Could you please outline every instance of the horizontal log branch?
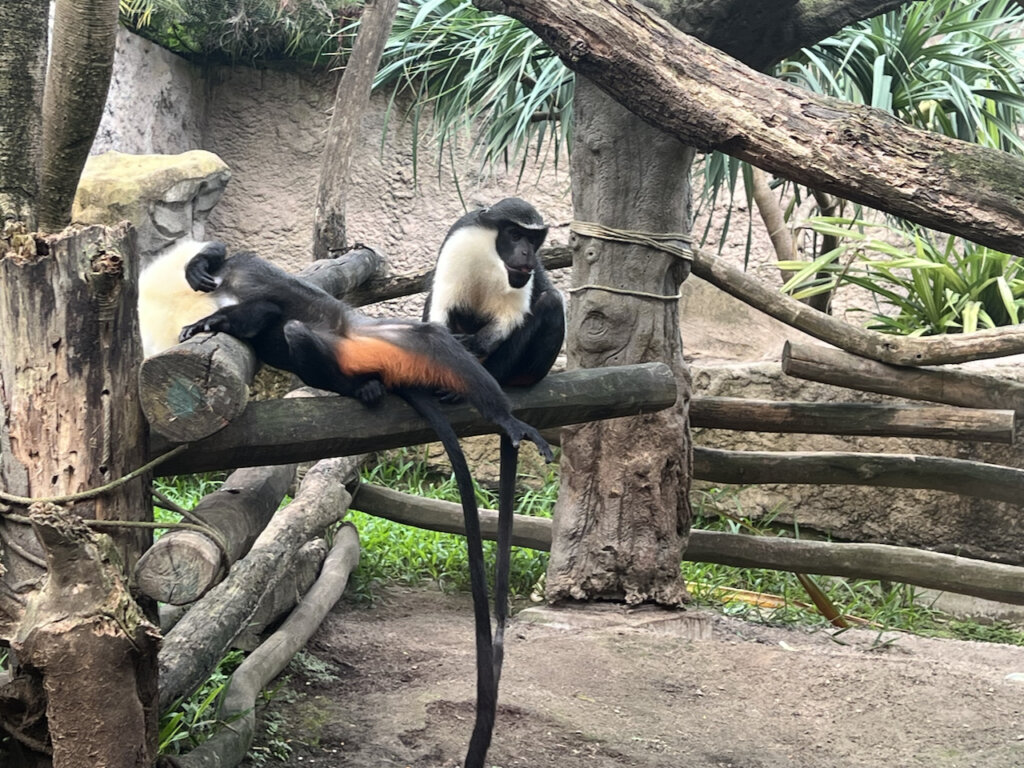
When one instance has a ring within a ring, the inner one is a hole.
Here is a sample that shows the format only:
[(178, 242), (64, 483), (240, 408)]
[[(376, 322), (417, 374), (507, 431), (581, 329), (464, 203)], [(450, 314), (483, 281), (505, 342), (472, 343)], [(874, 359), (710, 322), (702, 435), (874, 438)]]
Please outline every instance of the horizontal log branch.
[(909, 366), (941, 365), (1024, 353), (1024, 333), (1017, 326), (983, 330), (967, 334), (957, 334), (920, 338), (911, 338), (879, 333), (845, 323), (810, 307), (764, 284), (754, 277), (700, 249), (693, 249), (692, 273), (747, 304), (776, 319), (811, 336), (854, 354), (894, 365)]
[(1011, 410), (1018, 414), (1024, 413), (1024, 385), (1012, 380), (957, 370), (908, 368), (891, 365), (821, 346), (788, 342), (784, 346), (782, 356), (782, 371), (790, 376), (858, 390), (971, 408), (979, 403), (991, 408)]
[(479, 8), (515, 17), (535, 32), (575, 73), (589, 79), (631, 112), (688, 145), (704, 150), (718, 150), (799, 183), (1013, 254), (1024, 253), (1024, 194), (1018, 181), (1024, 176), (1024, 158), (915, 128), (882, 111), (814, 93), (756, 71), (680, 30), (633, 0), (475, 0)]
[[(351, 398), (330, 396), (254, 402), (228, 427), (157, 467), (159, 473), (178, 474), (246, 466), (295, 462), (331, 456), (348, 455), (435, 441), (436, 437), (425, 421), (400, 399), (390, 395), (377, 407), (370, 410)], [(651, 412), (670, 407), (676, 400), (676, 385), (671, 370), (662, 362), (598, 369), (582, 369), (550, 375), (534, 387), (507, 391), (516, 415), (529, 424), (541, 428)], [(494, 433), (494, 425), (482, 419), (468, 403), (441, 406), (460, 436)], [(160, 455), (168, 446), (158, 441), (151, 445), (152, 455)], [(534, 450), (525, 444), (523, 450)]]
[[(1017, 604), (1024, 604), (1024, 568), (904, 547), (887, 545), (805, 541), (779, 537), (755, 536), (698, 530), (691, 530), (683, 560), (853, 578), (866, 578), (886, 580)], [(361, 485), (354, 498), (353, 507), (367, 513), (408, 525), (451, 533), (463, 534), (461, 507), (453, 503), (424, 499), (369, 485)], [(551, 523), (549, 519), (515, 515), (513, 525), (513, 545), (549, 551), (551, 543)], [(480, 510), (483, 536), (491, 540), (495, 539), (497, 513), (491, 510)]]
[(1015, 415), (1012, 410), (978, 409), (943, 406), (892, 405), (868, 403), (830, 403), (787, 401), (771, 401), (724, 397), (694, 397), (690, 405), (690, 419), (692, 427), (747, 431), (920, 438), (990, 442), (1013, 444)]
[(269, 521), (291, 485), (295, 472), (295, 465), (245, 468), (233, 472), (219, 489), (205, 496), (192, 510), (192, 515), (214, 530), (227, 550), (222, 551), (218, 543), (205, 534), (194, 530), (170, 531), (158, 539), (136, 564), (135, 581), (142, 593), (158, 602), (175, 605), (184, 605), (195, 601), (209, 590), (223, 574), (224, 570), (243, 556)]
[[(144, 361), (139, 370), (139, 388), (141, 405), (152, 431), (172, 443), (194, 442), (216, 432), (231, 423), (247, 406), (250, 385), (259, 364), (249, 345), (225, 334), (200, 334), (191, 339)], [(367, 279), (377, 270), (382, 262), (382, 255), (371, 248), (360, 248), (337, 259), (322, 260), (307, 266), (299, 275), (334, 295), (343, 295)]]
[(159, 706), (162, 712), (178, 699), (191, 693), (206, 679), (256, 612), (263, 595), (273, 590), (283, 578), (292, 559), (302, 546), (344, 516), (351, 498), (344, 485), (355, 473), (357, 462), (351, 459), (335, 459), (317, 463), (306, 475), (295, 498), (289, 505), (278, 511), (244, 558), (235, 563), (225, 580), (219, 583), (195, 604), (165, 637), (158, 656), (160, 689)]
[(921, 455), (835, 452), (782, 452), (732, 451), (702, 447), (694, 447), (693, 478), (717, 483), (738, 484), (772, 484), (857, 485), (936, 490), (967, 496), (1017, 504), (1024, 495), (1024, 470), (974, 461)]

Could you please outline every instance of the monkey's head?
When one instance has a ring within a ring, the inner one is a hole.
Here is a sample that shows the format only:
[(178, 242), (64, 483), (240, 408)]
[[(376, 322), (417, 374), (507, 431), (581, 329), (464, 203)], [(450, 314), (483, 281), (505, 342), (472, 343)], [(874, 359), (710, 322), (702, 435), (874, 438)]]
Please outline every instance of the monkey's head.
[(479, 223), (496, 231), (496, 249), (506, 268), (509, 285), (513, 288), (523, 288), (529, 281), (535, 268), (539, 266), (538, 253), (547, 235), (548, 227), (537, 210), (525, 200), (513, 197), (504, 199), (479, 213)]

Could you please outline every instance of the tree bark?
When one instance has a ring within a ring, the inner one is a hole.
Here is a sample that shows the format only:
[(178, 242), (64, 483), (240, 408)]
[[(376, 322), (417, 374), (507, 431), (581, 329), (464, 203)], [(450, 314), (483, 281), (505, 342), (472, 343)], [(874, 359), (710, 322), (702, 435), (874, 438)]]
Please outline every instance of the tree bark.
[(703, 150), (719, 150), (785, 178), (1011, 254), (1024, 255), (1024, 195), (1019, 184), (1024, 172), (1024, 158), (915, 129), (878, 110), (814, 94), (755, 71), (681, 31), (630, 0), (552, 0), (542, 3), (519, 0), (477, 0), (478, 7), (513, 16), (529, 26), (582, 78), (590, 80), (631, 111), (685, 143)]
[[(659, 251), (573, 235), (574, 266), (573, 285), (579, 288), (568, 305), (569, 369), (614, 366), (660, 360), (670, 365), (680, 389), (675, 405), (667, 410), (634, 418), (597, 422), (563, 430), (561, 483), (555, 517), (555, 547), (549, 563), (545, 593), (550, 600), (610, 598), (633, 604), (648, 601), (677, 606), (688, 598), (678, 567), (692, 516), (689, 504), (690, 440), (687, 422), (689, 375), (682, 357), (677, 301), (672, 300), (686, 274), (685, 263)], [(630, 114), (584, 78), (577, 78), (574, 107), (575, 145), (572, 157), (573, 200), (576, 218), (615, 227), (661, 233), (688, 233), (690, 226), (690, 166), (694, 152)], [(646, 292), (663, 298), (625, 296), (586, 286), (602, 286)]]
[[(109, 537), (89, 535), (76, 520), (136, 521), (149, 518), (148, 477), (139, 477), (102, 495), (61, 507), (31, 504), (33, 527), (0, 516), (5, 593), (19, 596), (25, 613), (0, 619), (2, 637), (15, 651), (13, 680), (1, 693), (3, 726), (32, 751), (52, 747), (55, 766), (79, 765), (84, 754), (94, 766), (148, 766), (154, 756), (156, 735), (154, 631), (130, 597), (121, 574), (132, 567), (149, 538), (147, 532), (118, 531)], [(5, 428), (0, 439), (0, 488), (15, 495), (38, 498), (77, 493), (107, 484), (144, 464), (145, 428), (135, 388), (135, 372), (141, 356), (137, 327), (134, 235), (129, 228), (92, 227), (45, 240), (46, 253), (33, 257), (0, 257), (0, 418)], [(18, 707), (38, 715), (26, 723)], [(13, 511), (25, 514), (26, 507), (12, 503)], [(111, 693), (114, 681), (122, 690)]]
[(48, 45), (48, 0), (7, 0), (0, 5), (0, 94), (4, 95), (0, 103), (0, 228), (9, 221), (22, 221), (28, 231), (36, 231), (36, 207), (38, 200), (38, 173), (42, 142), (42, 108)]
[(39, 229), (58, 233), (70, 222), (72, 205), (81, 172), (87, 158), (102, 116), (112, 72), (118, 21), (119, 0), (55, 0), (54, 31), (42, 110), (43, 122), (43, 139), (39, 205)]
[(318, 260), (336, 257), (346, 248), (346, 198), (352, 154), (356, 142), (361, 136), (361, 121), (368, 105), (374, 78), (396, 14), (398, 0), (371, 0), (364, 4), (356, 40), (339, 83), (327, 136), (319, 182), (314, 225), (314, 258)]

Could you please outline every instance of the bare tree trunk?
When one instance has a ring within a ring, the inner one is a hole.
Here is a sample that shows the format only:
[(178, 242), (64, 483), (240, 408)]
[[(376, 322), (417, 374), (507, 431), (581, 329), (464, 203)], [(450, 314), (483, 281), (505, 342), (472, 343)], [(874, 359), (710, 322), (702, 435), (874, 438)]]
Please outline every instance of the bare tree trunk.
[(55, 0), (53, 43), (43, 103), (43, 149), (39, 206), (39, 229), (49, 232), (58, 232), (70, 222), (72, 205), (79, 178), (95, 136), (103, 111), (112, 71), (118, 20), (118, 0)]
[[(79, 522), (81, 518), (112, 521), (137, 520), (149, 517), (148, 479), (142, 476), (97, 497), (65, 505), (9, 503), (10, 512), (30, 516), (31, 526), (0, 514), (4, 582), (0, 587), (0, 640), (12, 648), (12, 680), (0, 690), (0, 725), (18, 740), (35, 761), (51, 749), (54, 766), (150, 766), (156, 752), (156, 631), (130, 596), (123, 574), (133, 565), (149, 535), (112, 529), (111, 536), (93, 534)], [(78, 493), (110, 483), (145, 463), (145, 425), (136, 393), (136, 372), (142, 354), (137, 331), (134, 234), (128, 229), (94, 227), (46, 240), (45, 253), (32, 257), (0, 256), (0, 419), (5, 429), (0, 444), (0, 486), (9, 494), (39, 498)]]
[[(550, 600), (608, 598), (676, 605), (687, 599), (679, 567), (692, 518), (688, 499), (691, 455), (687, 410), (690, 394), (688, 371), (683, 361), (676, 293), (687, 273), (684, 262), (657, 250), (573, 235), (574, 285), (578, 288), (569, 304), (569, 366), (587, 368), (664, 360), (675, 372), (680, 393), (675, 407), (650, 415), (587, 424), (562, 430), (562, 480), (555, 517), (554, 546), (547, 576), (547, 596)], [(689, 173), (694, 151), (633, 116), (584, 78), (577, 78), (574, 108), (575, 144), (572, 160), (573, 201), (577, 219), (617, 228), (662, 233), (688, 233), (691, 219)], [(607, 292), (602, 287), (648, 293), (661, 298)]]
[(6, 0), (0, 4), (0, 93), (3, 97), (0, 101), (0, 230), (6, 221), (23, 221), (28, 231), (36, 230), (35, 209), (38, 192), (38, 168), (42, 142), (42, 123), (32, 117), (41, 114), (46, 67), (48, 27), (47, 20), (48, 0)]
[(352, 151), (359, 136), (362, 117), (368, 105), (374, 77), (397, 10), (398, 0), (371, 0), (365, 4), (357, 38), (338, 87), (327, 138), (319, 184), (315, 214), (314, 233), (314, 259), (323, 259), (335, 257), (346, 249), (346, 195)]

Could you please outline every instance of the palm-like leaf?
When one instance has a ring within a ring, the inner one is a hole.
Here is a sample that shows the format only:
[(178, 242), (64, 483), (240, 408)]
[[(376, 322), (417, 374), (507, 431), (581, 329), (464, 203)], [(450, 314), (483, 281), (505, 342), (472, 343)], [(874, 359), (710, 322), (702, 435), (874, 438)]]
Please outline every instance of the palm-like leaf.
[(439, 157), (443, 157), (446, 145), (463, 134), (475, 136), (472, 147), (480, 151), (485, 162), (519, 163), (521, 173), (531, 147), (538, 155), (552, 140), (555, 162), (563, 145), (568, 149), (571, 124), (573, 75), (535, 35), (516, 21), (477, 11), (468, 0), (418, 0), (401, 4), (377, 79), (378, 86), (391, 86), (394, 101), (402, 93), (412, 94), (412, 105), (407, 113), (417, 138), (429, 110), (429, 124), (438, 138)]

